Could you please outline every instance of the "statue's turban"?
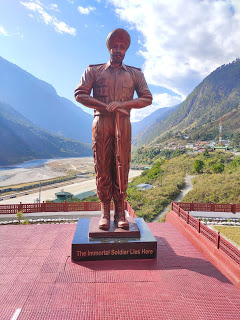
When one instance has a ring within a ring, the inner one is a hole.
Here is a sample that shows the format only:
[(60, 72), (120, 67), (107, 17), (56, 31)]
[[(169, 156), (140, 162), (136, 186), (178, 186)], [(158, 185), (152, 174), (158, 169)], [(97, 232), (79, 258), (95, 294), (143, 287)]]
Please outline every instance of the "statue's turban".
[(116, 41), (123, 41), (125, 43), (126, 47), (127, 50), (130, 46), (131, 40), (129, 33), (125, 30), (120, 28), (118, 28), (109, 33), (107, 37), (106, 42), (109, 51), (110, 51), (115, 40)]

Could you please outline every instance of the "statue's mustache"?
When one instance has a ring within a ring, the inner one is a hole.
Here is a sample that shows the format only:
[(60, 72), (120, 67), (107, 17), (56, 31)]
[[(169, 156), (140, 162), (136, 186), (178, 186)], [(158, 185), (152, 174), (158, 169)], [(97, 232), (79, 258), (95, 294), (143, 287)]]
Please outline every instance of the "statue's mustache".
[(119, 53), (115, 53), (115, 54), (112, 55), (114, 56), (118, 56), (123, 57), (123, 54)]

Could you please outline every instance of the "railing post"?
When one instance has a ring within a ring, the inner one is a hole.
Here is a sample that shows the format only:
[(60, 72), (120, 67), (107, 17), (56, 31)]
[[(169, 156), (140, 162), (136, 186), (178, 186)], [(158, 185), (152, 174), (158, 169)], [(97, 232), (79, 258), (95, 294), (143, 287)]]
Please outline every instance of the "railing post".
[(41, 212), (46, 212), (46, 203), (43, 201), (41, 205)]
[(20, 204), (18, 206), (18, 212), (22, 211), (23, 209), (23, 205), (21, 201)]
[(216, 243), (217, 247), (217, 249), (219, 249), (220, 239), (220, 232), (218, 232), (217, 235)]
[(68, 210), (67, 206), (69, 205), (66, 203), (66, 200), (64, 200), (63, 209), (64, 212), (67, 212)]
[(233, 203), (231, 205), (231, 212), (235, 214), (236, 212), (236, 205), (237, 204)]
[(128, 201), (129, 200), (126, 201), (127, 207), (127, 211), (130, 216), (130, 212), (132, 208), (131, 207)]
[(190, 204), (190, 211), (194, 211), (194, 203), (192, 201)]
[(173, 203), (174, 203), (172, 199), (171, 204), (171, 212), (173, 209)]
[(178, 205), (178, 215), (180, 218), (180, 207)]
[(215, 212), (215, 205), (212, 201), (211, 203), (211, 211), (214, 212)]
[(200, 221), (200, 217), (198, 220), (198, 233), (200, 233), (200, 226), (201, 222)]
[(188, 210), (187, 215), (186, 223), (189, 224), (189, 212)]

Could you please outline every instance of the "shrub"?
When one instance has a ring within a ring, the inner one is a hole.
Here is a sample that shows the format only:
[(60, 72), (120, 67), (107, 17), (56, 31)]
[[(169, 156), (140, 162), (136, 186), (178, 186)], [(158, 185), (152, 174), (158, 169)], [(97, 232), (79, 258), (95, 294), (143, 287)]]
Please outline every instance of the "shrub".
[(199, 174), (200, 173), (201, 173), (204, 166), (204, 162), (202, 160), (196, 159), (193, 164), (193, 171)]
[(218, 164), (213, 164), (211, 168), (211, 171), (215, 173), (221, 173), (223, 172), (225, 167), (223, 163), (216, 163)]

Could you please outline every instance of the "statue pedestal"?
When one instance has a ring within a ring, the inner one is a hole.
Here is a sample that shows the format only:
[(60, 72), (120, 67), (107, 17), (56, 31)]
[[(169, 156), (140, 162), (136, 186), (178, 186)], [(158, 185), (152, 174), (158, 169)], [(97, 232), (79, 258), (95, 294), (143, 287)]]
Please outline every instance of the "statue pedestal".
[(110, 226), (109, 230), (105, 230), (99, 229), (98, 225), (100, 220), (100, 218), (98, 217), (94, 217), (90, 219), (89, 234), (89, 238), (136, 238), (140, 238), (140, 231), (137, 224), (134, 219), (134, 218), (130, 217), (126, 217), (129, 223), (129, 229), (127, 230), (122, 229), (117, 227), (116, 226), (112, 218), (110, 222)]
[[(117, 228), (112, 225), (109, 231), (106, 231), (98, 229), (96, 231), (96, 224), (99, 220), (99, 218), (94, 222), (89, 221), (96, 218), (88, 219), (79, 219), (73, 239), (72, 244), (72, 251), (71, 255), (72, 261), (82, 261), (105, 260), (142, 259), (151, 259), (156, 258), (157, 252), (157, 242), (144, 220), (142, 218), (128, 219), (130, 223), (130, 230), (124, 230)], [(141, 236), (135, 236), (138, 234), (137, 227), (139, 230)], [(133, 226), (135, 222), (137, 226)]]

